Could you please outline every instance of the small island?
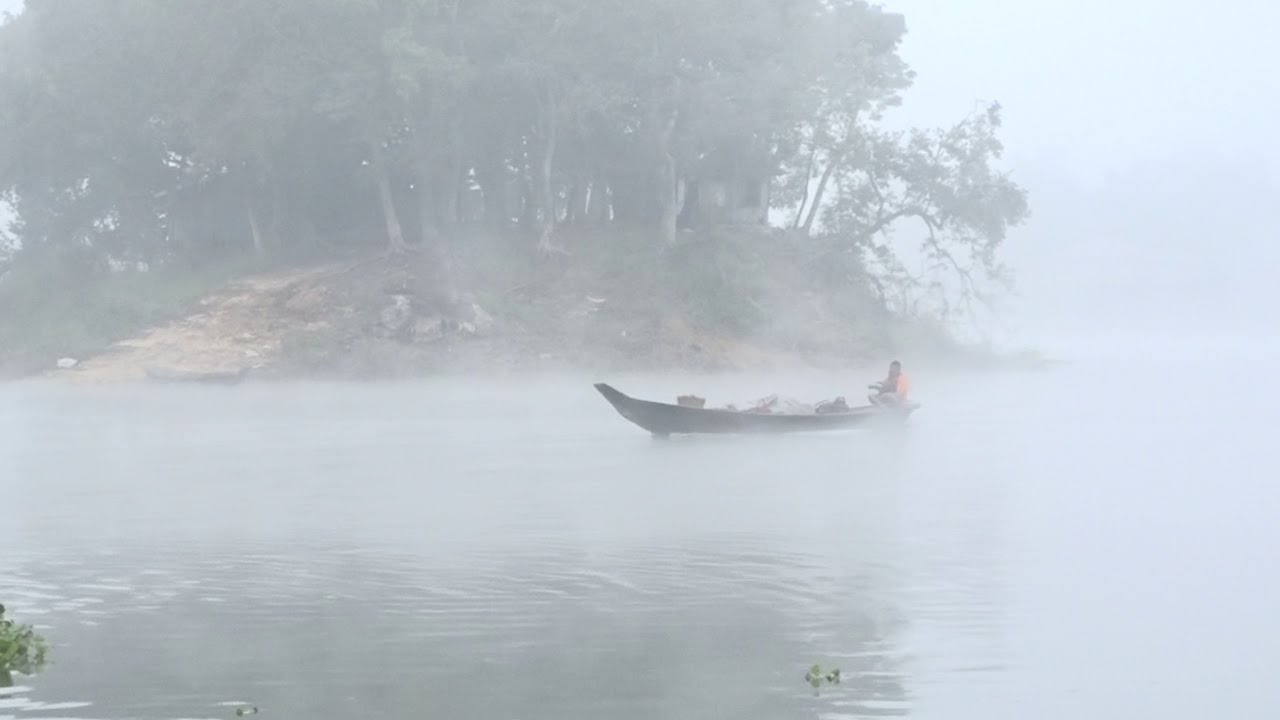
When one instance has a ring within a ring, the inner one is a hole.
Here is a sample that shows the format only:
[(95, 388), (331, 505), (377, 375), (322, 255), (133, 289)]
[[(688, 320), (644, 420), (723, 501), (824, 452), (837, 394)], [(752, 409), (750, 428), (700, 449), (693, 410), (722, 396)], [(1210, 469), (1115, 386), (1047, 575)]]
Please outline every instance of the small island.
[(891, 129), (887, 120), (915, 77), (898, 52), (907, 28), (902, 16), (866, 2), (698, 2), (677, 11), (653, 3), (502, 3), (481, 14), (454, 3), (400, 5), (381, 13), (376, 4), (322, 2), (284, 9), (276, 4), (34, 4), (0, 26), (0, 216), (12, 215), (0, 237), (0, 366), (9, 376), (48, 372), (97, 380), (329, 376), (380, 378), (488, 370), (720, 370), (853, 365), (893, 354), (964, 354), (952, 331), (1010, 280), (999, 259), (1006, 232), (1029, 216), (1026, 194), (1001, 165), (1001, 108), (990, 103), (942, 128)]

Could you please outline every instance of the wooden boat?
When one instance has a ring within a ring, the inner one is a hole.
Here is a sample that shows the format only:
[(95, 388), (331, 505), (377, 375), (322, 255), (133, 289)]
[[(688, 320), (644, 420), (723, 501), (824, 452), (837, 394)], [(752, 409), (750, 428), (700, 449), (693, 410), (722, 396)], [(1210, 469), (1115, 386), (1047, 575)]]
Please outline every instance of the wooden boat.
[(250, 371), (250, 367), (246, 366), (236, 369), (202, 371), (198, 370), (182, 370), (166, 368), (148, 367), (144, 368), (147, 378), (152, 381), (159, 382), (231, 385), (240, 383)]
[(860, 425), (875, 421), (904, 422), (919, 405), (914, 403), (898, 406), (864, 406), (838, 412), (794, 414), (764, 413), (725, 409), (700, 408), (642, 400), (631, 397), (604, 383), (593, 385), (623, 417), (652, 434), (661, 437), (677, 434), (730, 434), (779, 433), (828, 430)]

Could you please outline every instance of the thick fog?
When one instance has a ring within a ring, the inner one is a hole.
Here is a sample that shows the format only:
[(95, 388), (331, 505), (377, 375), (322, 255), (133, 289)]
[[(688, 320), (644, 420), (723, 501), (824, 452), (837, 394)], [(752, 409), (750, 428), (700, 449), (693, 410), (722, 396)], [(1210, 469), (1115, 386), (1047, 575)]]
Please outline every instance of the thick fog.
[(1005, 166), (1029, 189), (1033, 214), (1027, 225), (1014, 231), (1006, 247), (1020, 290), (1020, 299), (1009, 304), (1019, 333), (1057, 347), (1059, 332), (1076, 337), (1100, 330), (1217, 331), (1259, 327), (1277, 300), (1273, 279), (1280, 266), (1276, 240), (1280, 219), (1280, 146), (1272, 137), (1280, 118), (1280, 87), (1269, 70), (1280, 64), (1271, 30), (1280, 20), (1280, 6), (1243, 0), (1211, 4), (1191, 2), (1023, 2), (995, 0), (959, 4), (898, 0), (887, 5), (907, 15), (908, 30), (902, 53), (919, 74), (897, 117), (904, 124), (941, 123), (973, 107), (975, 99), (1000, 101), (1005, 109)]
[[(858, 406), (886, 369), (879, 355), (855, 368), (708, 373), (695, 366), (659, 372), (508, 372), (484, 366), (487, 338), (470, 338), (476, 372), (428, 373), (368, 383), (254, 377), (234, 388), (185, 383), (94, 384), (85, 363), (53, 376), (0, 384), (0, 604), (50, 638), (52, 665), (36, 675), (0, 673), (0, 718), (226, 718), (258, 708), (265, 718), (520, 718), (542, 720), (689, 718), (916, 718), (920, 720), (1273, 717), (1280, 713), (1280, 617), (1274, 611), (1280, 487), (1276, 484), (1273, 308), (1280, 307), (1280, 176), (1278, 6), (1259, 3), (890, 0), (909, 29), (900, 54), (917, 74), (901, 105), (884, 115), (889, 127), (945, 127), (997, 100), (1003, 109), (1001, 168), (1028, 191), (1029, 220), (1011, 231), (1001, 250), (1017, 285), (988, 326), (1002, 347), (1042, 349), (1067, 364), (1033, 371), (975, 372), (946, 356), (902, 355), (919, 408), (901, 426), (762, 436), (651, 437), (590, 386), (604, 380), (637, 397), (669, 404), (689, 392), (717, 407), (777, 394), (812, 401), (842, 396)], [(248, 315), (298, 304), (308, 326), (344, 287), (334, 285), (260, 305)], [(607, 318), (614, 300), (573, 289), (572, 318)], [(518, 321), (537, 315), (520, 293), (532, 280), (495, 275)], [(520, 270), (580, 258), (552, 245)], [(805, 682), (812, 664), (844, 672), (841, 685)], [(237, 328), (233, 351), (250, 358), (259, 339)], [(402, 277), (389, 272), (371, 283), (408, 298)], [(639, 263), (607, 279), (622, 287)]]

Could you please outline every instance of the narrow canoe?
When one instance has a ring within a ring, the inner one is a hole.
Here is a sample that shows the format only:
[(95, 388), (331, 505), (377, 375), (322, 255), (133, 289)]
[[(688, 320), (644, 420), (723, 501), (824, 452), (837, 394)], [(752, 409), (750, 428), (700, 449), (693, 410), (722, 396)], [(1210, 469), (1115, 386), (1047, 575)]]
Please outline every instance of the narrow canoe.
[(211, 370), (207, 371), (148, 367), (144, 368), (147, 378), (155, 382), (180, 383), (215, 384), (236, 384), (244, 380), (251, 368), (247, 366), (241, 368), (225, 370)]
[(843, 412), (792, 414), (772, 414), (723, 409), (698, 408), (650, 401), (633, 398), (604, 383), (596, 383), (595, 387), (622, 417), (656, 436), (667, 436), (675, 434), (746, 434), (799, 432), (828, 430), (860, 425), (875, 420), (885, 420), (903, 423), (919, 405), (914, 403), (898, 406), (868, 406), (852, 408)]

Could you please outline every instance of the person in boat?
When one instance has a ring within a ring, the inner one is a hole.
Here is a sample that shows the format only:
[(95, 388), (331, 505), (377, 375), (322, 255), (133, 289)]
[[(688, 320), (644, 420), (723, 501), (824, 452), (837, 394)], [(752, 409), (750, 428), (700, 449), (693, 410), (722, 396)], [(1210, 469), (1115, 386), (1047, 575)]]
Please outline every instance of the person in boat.
[(901, 363), (896, 360), (890, 364), (888, 374), (885, 380), (873, 384), (868, 387), (876, 392), (868, 396), (871, 403), (879, 405), (901, 404), (907, 401), (909, 393), (909, 381), (906, 375), (901, 371)]

